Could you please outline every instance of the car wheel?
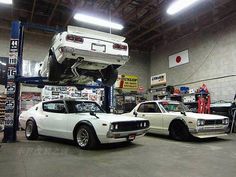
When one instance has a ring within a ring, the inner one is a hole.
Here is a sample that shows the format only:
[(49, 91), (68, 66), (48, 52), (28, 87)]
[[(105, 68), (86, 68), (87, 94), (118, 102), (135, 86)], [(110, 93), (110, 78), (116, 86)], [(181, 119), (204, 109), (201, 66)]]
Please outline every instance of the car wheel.
[(35, 122), (31, 120), (29, 120), (28, 122), (27, 120), (25, 131), (25, 137), (29, 140), (35, 140), (39, 137), (38, 136), (37, 126)]
[(78, 146), (82, 149), (92, 149), (96, 147), (97, 143), (96, 137), (94, 133), (90, 127), (86, 125), (83, 125), (79, 126), (79, 127), (76, 132), (76, 136), (75, 139)]
[(170, 127), (170, 135), (173, 139), (177, 140), (181, 140), (186, 141), (189, 139), (190, 135), (190, 134), (187, 127), (186, 128), (186, 124), (185, 126), (184, 123), (180, 121), (176, 121), (172, 123)]
[(102, 76), (103, 74), (102, 78), (102, 82), (104, 86), (110, 86), (114, 85), (114, 83), (116, 82), (118, 75), (118, 73), (117, 69), (114, 69), (113, 66), (108, 66), (107, 68), (102, 71)]
[(49, 56), (49, 73), (48, 77), (49, 81), (59, 81), (60, 79), (61, 68), (61, 64), (57, 62), (55, 55), (51, 54)]

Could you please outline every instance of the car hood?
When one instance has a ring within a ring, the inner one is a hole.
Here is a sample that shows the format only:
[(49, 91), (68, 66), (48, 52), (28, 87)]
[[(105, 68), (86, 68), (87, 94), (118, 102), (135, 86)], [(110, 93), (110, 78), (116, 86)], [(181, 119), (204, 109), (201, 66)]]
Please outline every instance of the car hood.
[(114, 122), (119, 122), (134, 121), (140, 121), (147, 120), (142, 118), (133, 117), (122, 115), (114, 114), (100, 113), (96, 113), (96, 114), (99, 118), (100, 119), (105, 121)]
[[(195, 118), (198, 119), (213, 120), (228, 118), (229, 117), (217, 115), (211, 114), (205, 114), (195, 113), (189, 112), (185, 112), (187, 117)], [(168, 112), (170, 113), (166, 113), (172, 115), (179, 116), (183, 117), (184, 115), (179, 112)]]

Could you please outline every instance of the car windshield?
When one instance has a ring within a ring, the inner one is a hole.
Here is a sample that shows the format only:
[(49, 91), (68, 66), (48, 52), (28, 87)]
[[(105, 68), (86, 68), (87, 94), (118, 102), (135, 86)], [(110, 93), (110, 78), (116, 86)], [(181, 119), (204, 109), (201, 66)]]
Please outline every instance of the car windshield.
[(104, 112), (102, 108), (95, 102), (81, 101), (67, 101), (67, 106), (70, 114), (71, 113), (82, 113), (91, 112), (102, 113)]
[(187, 106), (186, 107), (183, 103), (179, 102), (180, 103), (176, 102), (171, 102), (165, 101), (167, 102), (162, 101), (164, 102), (159, 102), (159, 104), (163, 106), (164, 109), (168, 112), (182, 112), (182, 111), (186, 112), (190, 111)]

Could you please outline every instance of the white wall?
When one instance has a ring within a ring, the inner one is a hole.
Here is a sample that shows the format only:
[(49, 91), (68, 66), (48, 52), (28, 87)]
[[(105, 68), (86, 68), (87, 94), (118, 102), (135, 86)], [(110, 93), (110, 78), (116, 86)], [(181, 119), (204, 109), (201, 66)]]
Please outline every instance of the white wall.
[[(227, 20), (209, 28), (196, 33), (183, 39), (173, 42), (156, 50), (151, 53), (150, 70), (150, 75), (154, 75), (167, 72), (167, 79), (168, 85), (183, 85), (188, 86), (192, 88), (198, 88), (204, 83), (206, 84), (210, 92), (212, 97), (212, 101), (224, 100), (228, 101), (232, 100), (236, 91), (236, 17)], [(190, 63), (179, 66), (180, 67), (169, 68), (168, 63), (168, 56), (186, 49), (190, 50), (189, 52)], [(210, 80), (209, 79), (213, 78), (219, 78)]]

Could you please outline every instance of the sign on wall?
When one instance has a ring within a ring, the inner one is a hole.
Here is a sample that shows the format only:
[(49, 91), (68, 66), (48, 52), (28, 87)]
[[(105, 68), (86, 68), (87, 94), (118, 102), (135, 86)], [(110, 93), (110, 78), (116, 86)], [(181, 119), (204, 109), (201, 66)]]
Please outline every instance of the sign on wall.
[(175, 67), (183, 64), (189, 63), (189, 59), (188, 50), (184, 50), (184, 51), (174, 54), (170, 56), (169, 57), (169, 68)]
[(116, 83), (115, 84), (115, 88), (128, 89), (130, 89), (136, 91), (138, 88), (138, 77), (134, 75), (119, 75)]
[(151, 76), (151, 86), (154, 86), (166, 84), (167, 80), (166, 82), (166, 73), (162, 73), (162, 74)]

